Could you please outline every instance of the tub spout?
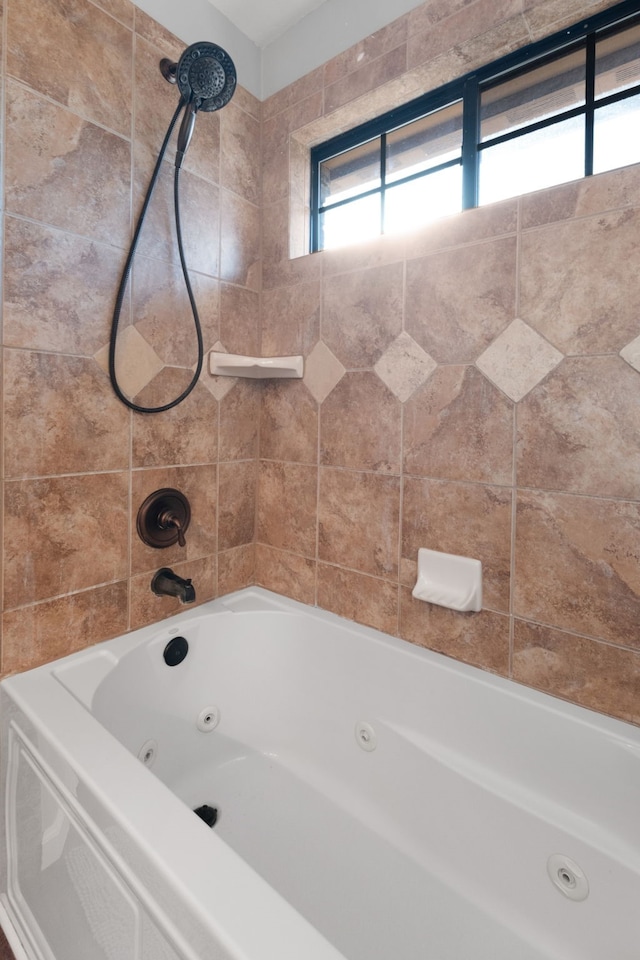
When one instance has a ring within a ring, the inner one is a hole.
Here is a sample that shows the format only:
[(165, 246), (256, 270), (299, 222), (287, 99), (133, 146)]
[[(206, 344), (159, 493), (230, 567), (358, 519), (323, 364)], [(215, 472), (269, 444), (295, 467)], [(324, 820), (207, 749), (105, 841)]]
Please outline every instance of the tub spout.
[(161, 568), (154, 575), (151, 582), (151, 589), (155, 594), (160, 596), (164, 595), (177, 597), (181, 603), (193, 603), (196, 598), (195, 590), (191, 579), (183, 579), (176, 574), (169, 568)]

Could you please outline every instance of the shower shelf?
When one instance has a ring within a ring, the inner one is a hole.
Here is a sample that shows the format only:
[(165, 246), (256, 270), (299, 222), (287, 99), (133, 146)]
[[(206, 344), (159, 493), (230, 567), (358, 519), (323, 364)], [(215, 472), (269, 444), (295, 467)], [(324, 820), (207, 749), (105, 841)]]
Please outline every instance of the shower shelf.
[(274, 378), (303, 378), (303, 356), (291, 356), (262, 358), (212, 351), (209, 355), (209, 370), (212, 375), (240, 377), (259, 379)]

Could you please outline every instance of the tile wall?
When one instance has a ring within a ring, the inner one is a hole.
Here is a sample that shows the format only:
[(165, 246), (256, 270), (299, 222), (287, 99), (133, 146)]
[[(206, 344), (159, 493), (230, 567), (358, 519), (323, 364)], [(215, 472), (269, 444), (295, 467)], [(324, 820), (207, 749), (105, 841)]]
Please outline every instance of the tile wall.
[[(176, 60), (185, 46), (127, 0), (5, 0), (3, 64), (4, 110), (4, 300), (3, 308), (4, 440), (4, 546), (2, 672), (15, 671), (171, 614), (178, 601), (153, 596), (149, 588), (152, 572), (165, 564), (194, 580), (200, 601), (243, 585), (252, 579), (259, 393), (254, 384), (238, 383), (227, 394), (207, 375), (185, 403), (172, 411), (152, 416), (131, 413), (114, 396), (105, 370), (111, 313), (131, 231), (162, 139), (178, 101), (177, 90), (162, 79), (157, 66), (163, 56)], [(202, 319), (206, 350), (220, 339), (230, 349), (258, 348), (260, 279), (259, 253), (261, 104), (241, 88), (226, 110), (199, 118), (181, 177), (182, 211), (187, 260)], [(154, 196), (122, 312), (118, 370), (125, 393), (146, 405), (160, 405), (180, 393), (189, 380), (196, 357), (193, 323), (181, 280), (171, 215), (172, 167), (168, 156)], [(137, 508), (151, 491), (164, 486), (181, 488), (190, 498), (193, 516), (185, 549), (154, 550), (140, 542), (134, 529)]]
[[(640, 275), (637, 252), (640, 229), (640, 167), (632, 167), (461, 214), (403, 238), (386, 238), (358, 247), (289, 259), (304, 248), (305, 192), (297, 187), (304, 175), (307, 146), (420, 93), (610, 4), (431, 0), (264, 102), (264, 217), (262, 339), (263, 353), (305, 353), (305, 381), (267, 385), (261, 411), (256, 580), (263, 585), (602, 712), (640, 723)], [(484, 572), (484, 608), (480, 614), (459, 614), (413, 599), (417, 551), (422, 546), (481, 559)]]
[[(173, 613), (174, 602), (150, 594), (150, 575), (162, 564), (194, 579), (200, 601), (255, 582), (598, 710), (639, 723), (640, 610), (639, 523), (640, 276), (635, 260), (640, 213), (640, 169), (630, 168), (463, 214), (405, 238), (385, 238), (364, 246), (304, 257), (307, 146), (609, 4), (584, 0), (430, 0), (261, 104), (241, 89), (225, 110), (199, 119), (182, 178), (188, 256), (208, 349), (216, 343), (229, 352), (304, 353), (305, 380), (264, 384), (203, 377), (191, 398), (174, 411), (151, 417), (130, 413), (113, 397), (105, 371), (111, 309), (134, 218), (177, 95), (157, 77), (160, 56), (177, 57), (184, 46), (126, 0), (4, 0), (4, 405), (4, 546), (2, 672), (19, 670)], [(171, 166), (164, 165), (123, 312), (119, 357), (122, 386), (143, 403), (160, 404), (182, 389), (195, 357), (170, 220)], [(419, 546), (480, 557), (485, 569), (485, 607), (480, 615), (461, 615), (411, 599)], [(157, 553), (135, 536), (135, 514), (146, 494), (161, 486), (181, 487), (191, 498), (194, 515), (186, 546)]]

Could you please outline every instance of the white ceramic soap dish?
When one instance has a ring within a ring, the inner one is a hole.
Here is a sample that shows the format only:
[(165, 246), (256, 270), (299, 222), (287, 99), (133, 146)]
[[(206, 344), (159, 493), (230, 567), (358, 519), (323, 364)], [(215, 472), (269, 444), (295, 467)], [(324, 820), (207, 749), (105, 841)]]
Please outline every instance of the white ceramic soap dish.
[(459, 611), (470, 611), (479, 612), (482, 607), (482, 563), (476, 559), (440, 552), (421, 547), (418, 551), (418, 578), (412, 594), (415, 598)]
[(209, 369), (211, 374), (217, 376), (225, 376), (242, 377), (255, 379), (276, 378), (303, 378), (303, 356), (293, 356), (262, 358), (212, 351), (209, 355)]

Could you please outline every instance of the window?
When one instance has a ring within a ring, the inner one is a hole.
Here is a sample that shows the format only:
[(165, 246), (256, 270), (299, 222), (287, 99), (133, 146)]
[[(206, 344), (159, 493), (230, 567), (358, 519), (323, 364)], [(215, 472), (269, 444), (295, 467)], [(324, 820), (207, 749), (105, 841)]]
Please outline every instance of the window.
[(640, 161), (640, 14), (637, 0), (629, 0), (517, 52), (312, 149), (312, 250), (333, 247), (379, 235), (410, 230), (438, 217)]

